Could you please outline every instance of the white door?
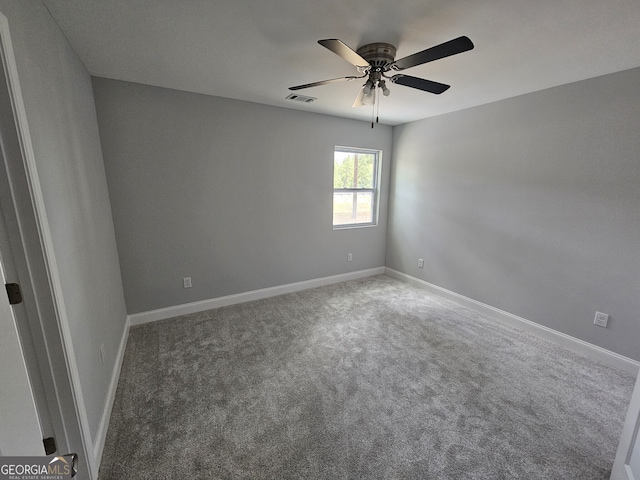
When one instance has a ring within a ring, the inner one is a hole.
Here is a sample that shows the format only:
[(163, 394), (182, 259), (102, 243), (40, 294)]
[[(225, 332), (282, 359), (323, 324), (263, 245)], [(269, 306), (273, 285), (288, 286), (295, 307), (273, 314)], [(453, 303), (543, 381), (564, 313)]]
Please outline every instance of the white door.
[(2, 259), (8, 257), (6, 231), (4, 227), (4, 220), (0, 217), (0, 276), (2, 280), (2, 289), (0, 293), (0, 386), (0, 456), (37, 456), (44, 455), (43, 438), (42, 433), (21, 344), (18, 333), (15, 316), (4, 287), (7, 281), (5, 276)]
[(640, 373), (639, 373), (627, 414), (612, 471), (611, 480), (640, 480), (640, 437), (639, 433), (640, 429)]

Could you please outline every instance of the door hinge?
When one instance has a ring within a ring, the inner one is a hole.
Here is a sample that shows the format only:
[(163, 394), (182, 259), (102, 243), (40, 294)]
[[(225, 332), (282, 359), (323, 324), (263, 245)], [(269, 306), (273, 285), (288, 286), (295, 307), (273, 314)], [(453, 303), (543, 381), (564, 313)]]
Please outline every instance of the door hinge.
[(9, 283), (5, 285), (10, 305), (13, 305), (22, 303), (22, 296), (19, 284), (15, 283)]
[(51, 455), (56, 452), (57, 449), (55, 439), (54, 437), (50, 437), (43, 439), (43, 440), (45, 452), (46, 455)]

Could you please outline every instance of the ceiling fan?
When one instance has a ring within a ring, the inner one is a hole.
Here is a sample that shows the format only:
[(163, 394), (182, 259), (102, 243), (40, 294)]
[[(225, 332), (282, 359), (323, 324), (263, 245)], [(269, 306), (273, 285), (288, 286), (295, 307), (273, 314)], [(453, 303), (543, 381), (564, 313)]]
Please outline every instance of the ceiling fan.
[(290, 87), (289, 90), (299, 90), (334, 83), (351, 81), (363, 78), (367, 78), (353, 103), (353, 107), (376, 103), (376, 90), (380, 89), (385, 97), (390, 93), (385, 81), (439, 95), (451, 87), (445, 84), (403, 74), (386, 75), (390, 72), (401, 71), (416, 66), (473, 49), (474, 45), (468, 37), (462, 36), (400, 59), (395, 61), (396, 47), (387, 43), (373, 43), (362, 46), (355, 51), (338, 39), (329, 39), (319, 40), (318, 43), (341, 57), (356, 67), (359, 75), (326, 80)]

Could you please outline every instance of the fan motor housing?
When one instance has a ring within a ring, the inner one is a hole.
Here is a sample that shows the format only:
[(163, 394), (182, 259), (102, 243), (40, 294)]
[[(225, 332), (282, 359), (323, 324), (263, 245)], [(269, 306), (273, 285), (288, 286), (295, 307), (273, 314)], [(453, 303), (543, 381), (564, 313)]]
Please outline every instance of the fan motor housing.
[(357, 49), (356, 53), (369, 62), (370, 65), (374, 68), (381, 68), (394, 61), (396, 53), (396, 47), (390, 44), (378, 42), (364, 45)]

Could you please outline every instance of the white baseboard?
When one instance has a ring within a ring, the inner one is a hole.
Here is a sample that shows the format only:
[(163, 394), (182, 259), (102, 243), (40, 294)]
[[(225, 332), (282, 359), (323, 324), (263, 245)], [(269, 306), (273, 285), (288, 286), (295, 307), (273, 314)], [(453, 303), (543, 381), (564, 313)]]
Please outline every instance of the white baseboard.
[(235, 294), (201, 301), (133, 314), (128, 316), (128, 323), (132, 326), (199, 312), (221, 307), (275, 296), (342, 282), (386, 273), (384, 266), (375, 268), (320, 278), (272, 287)]
[(127, 317), (124, 328), (111, 377), (106, 399), (97, 434), (94, 443), (94, 454), (96, 466), (96, 472), (98, 471), (101, 461), (102, 454), (105, 444), (106, 437), (118, 383), (123, 362), (128, 336), (130, 325), (130, 319)]
[(640, 370), (640, 362), (634, 360), (547, 327), (456, 293), (422, 280), (387, 267), (384, 272), (390, 276), (407, 282), (417, 287), (422, 288), (472, 309), (493, 318), (524, 330), (539, 337), (557, 344), (574, 352), (588, 356), (620, 370), (636, 375)]

